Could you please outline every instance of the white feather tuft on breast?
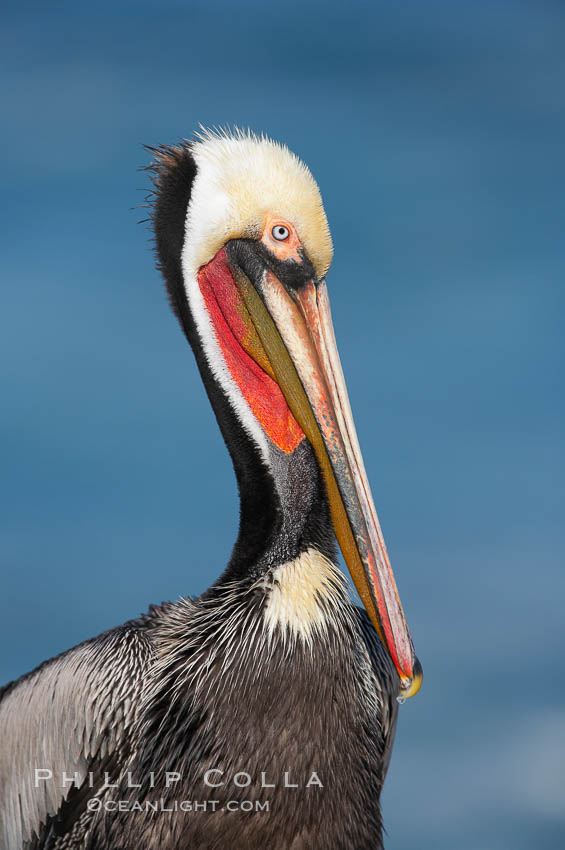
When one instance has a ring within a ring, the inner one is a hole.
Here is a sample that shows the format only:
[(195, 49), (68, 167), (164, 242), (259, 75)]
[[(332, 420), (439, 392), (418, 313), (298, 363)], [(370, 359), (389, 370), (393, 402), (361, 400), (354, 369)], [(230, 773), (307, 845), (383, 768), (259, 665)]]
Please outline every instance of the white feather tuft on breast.
[(267, 591), (264, 609), (264, 623), (271, 636), (280, 628), (284, 637), (299, 638), (309, 643), (316, 633), (321, 634), (325, 633), (331, 625), (340, 624), (347, 607), (343, 604), (346, 597), (346, 584), (343, 574), (331, 561), (315, 549), (311, 548), (294, 560), (278, 567), (267, 574), (261, 581)]

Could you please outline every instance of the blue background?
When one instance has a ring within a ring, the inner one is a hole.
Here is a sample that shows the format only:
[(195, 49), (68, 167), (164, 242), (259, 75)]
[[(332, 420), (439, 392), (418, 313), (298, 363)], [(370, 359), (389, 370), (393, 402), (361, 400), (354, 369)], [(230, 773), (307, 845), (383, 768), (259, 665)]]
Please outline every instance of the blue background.
[(389, 850), (485, 850), (562, 847), (565, 827), (563, 557), (563, 364), (565, 116), (565, 6), (548, 2), (237, 2), (103, 2), (5, 4), (0, 42), (5, 104), (1, 114), (2, 178), (1, 445), (2, 459), (0, 680), (9, 680), (71, 645), (135, 615), (151, 602), (202, 591), (225, 565), (236, 531), (237, 504), (232, 471), (187, 346), (168, 308), (140, 209), (148, 186), (142, 143), (174, 142), (203, 123), (248, 125), (284, 141), (309, 163), (322, 189), (337, 250), (329, 282), (340, 349), (367, 466), (407, 615), (427, 677), (419, 697), (402, 707), (397, 742), (383, 801)]

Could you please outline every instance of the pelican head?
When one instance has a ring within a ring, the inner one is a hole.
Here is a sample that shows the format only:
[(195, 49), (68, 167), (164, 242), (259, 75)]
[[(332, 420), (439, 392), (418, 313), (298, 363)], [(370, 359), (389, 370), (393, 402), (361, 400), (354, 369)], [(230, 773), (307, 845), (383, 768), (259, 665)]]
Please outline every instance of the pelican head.
[[(421, 687), (422, 671), (414, 651), (372, 497), (356, 433), (333, 330), (326, 280), (332, 257), (332, 241), (318, 186), (307, 167), (287, 148), (267, 138), (250, 134), (203, 131), (193, 142), (155, 150), (159, 205), (154, 216), (157, 245), (173, 306), (182, 322), (188, 310), (206, 363), (240, 423), (257, 448), (265, 467), (272, 470), (274, 454), (292, 455), (305, 439), (310, 442), (323, 478), (335, 534), (361, 600), (400, 677), (401, 697), (412, 696)], [(182, 197), (183, 218), (173, 226), (171, 210)]]

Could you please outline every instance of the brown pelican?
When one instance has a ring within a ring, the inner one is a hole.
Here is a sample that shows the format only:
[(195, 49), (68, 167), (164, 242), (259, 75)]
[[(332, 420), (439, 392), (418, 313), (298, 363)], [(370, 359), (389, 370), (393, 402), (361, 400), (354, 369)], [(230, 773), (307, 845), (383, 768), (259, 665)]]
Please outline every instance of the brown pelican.
[[(332, 243), (318, 187), (306, 166), (283, 145), (247, 133), (204, 132), (191, 142), (154, 149), (153, 221), (158, 259), (172, 307), (190, 344), (234, 465), (241, 501), (239, 534), (227, 568), (201, 597), (149, 608), (148, 613), (65, 652), (3, 689), (0, 704), (0, 842), (3, 850), (210, 850), (265, 848), (272, 850), (372, 850), (383, 845), (379, 798), (390, 756), (398, 702), (418, 691), (422, 676), (400, 602), (364, 468), (335, 343), (325, 280), (332, 256)], [(336, 562), (336, 537), (364, 607), (354, 606)]]

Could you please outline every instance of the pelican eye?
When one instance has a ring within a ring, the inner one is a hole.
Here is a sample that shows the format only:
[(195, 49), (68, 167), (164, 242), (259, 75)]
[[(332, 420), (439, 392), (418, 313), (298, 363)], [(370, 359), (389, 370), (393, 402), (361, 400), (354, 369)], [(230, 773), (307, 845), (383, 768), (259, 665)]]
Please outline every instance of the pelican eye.
[(284, 241), (289, 238), (290, 233), (288, 228), (284, 226), (279, 224), (280, 225), (275, 225), (272, 229), (272, 235), (276, 240), (280, 241)]

